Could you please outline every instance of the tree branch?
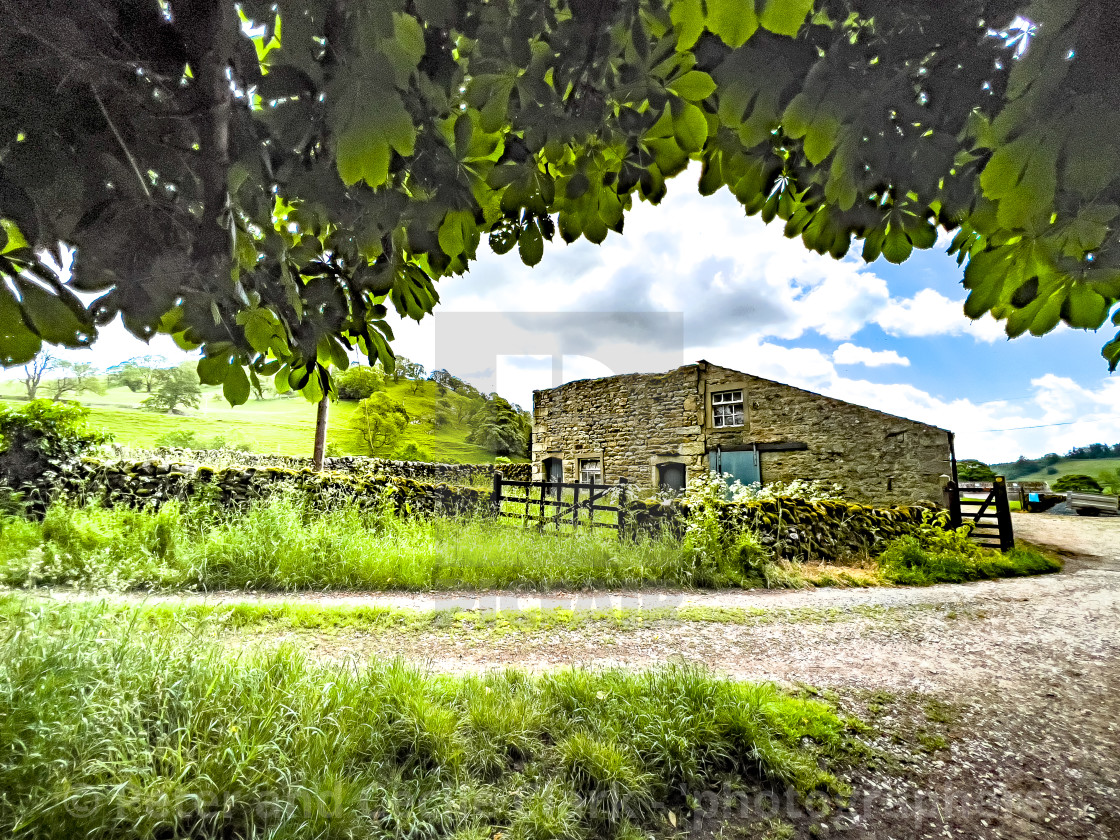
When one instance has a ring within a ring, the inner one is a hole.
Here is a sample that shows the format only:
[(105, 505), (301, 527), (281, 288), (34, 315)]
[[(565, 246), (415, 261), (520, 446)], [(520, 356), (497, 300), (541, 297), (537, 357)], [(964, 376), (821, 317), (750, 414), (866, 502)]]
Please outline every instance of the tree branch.
[(152, 196), (148, 185), (143, 176), (135, 159), (113, 121), (96, 88), (91, 84), (91, 89), (102, 114), (105, 119), (118, 143), (121, 147), (139, 182), (149, 203), (152, 203)]

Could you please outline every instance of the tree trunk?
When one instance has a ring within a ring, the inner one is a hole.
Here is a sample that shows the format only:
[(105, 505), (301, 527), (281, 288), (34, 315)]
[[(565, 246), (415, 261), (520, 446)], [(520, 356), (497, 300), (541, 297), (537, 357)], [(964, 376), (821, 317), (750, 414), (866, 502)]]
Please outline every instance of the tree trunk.
[(318, 405), (313, 458), (313, 470), (322, 471), (326, 452), (326, 436), (328, 425), (329, 403), (329, 395), (324, 395)]

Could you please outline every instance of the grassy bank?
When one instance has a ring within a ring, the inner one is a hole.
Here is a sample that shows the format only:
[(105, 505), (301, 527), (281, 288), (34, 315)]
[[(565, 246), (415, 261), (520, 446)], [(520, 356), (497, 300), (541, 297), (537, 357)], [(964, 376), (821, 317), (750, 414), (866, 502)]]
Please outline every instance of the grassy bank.
[(242, 836), (294, 837), (539, 838), (635, 837), (676, 833), (702, 793), (719, 788), (843, 792), (833, 770), (847, 756), (849, 724), (824, 703), (793, 697), (767, 685), (731, 684), (694, 668), (674, 667), (639, 673), (574, 670), (533, 678), (514, 672), (470, 678), (435, 677), (398, 662), (375, 664), (364, 670), (313, 666), (292, 649), (233, 658), (180, 632), (132, 632), (90, 607), (57, 611), (7, 610), (0, 617), (0, 831), (29, 838), (188, 836), (202, 838)]
[(110, 590), (245, 589), (280, 591), (329, 590), (449, 590), (593, 588), (762, 586), (777, 579), (780, 585), (867, 585), (951, 582), (1056, 571), (1061, 564), (1029, 549), (1004, 554), (979, 549), (961, 535), (941, 536), (934, 530), (892, 543), (880, 558), (852, 565), (747, 563), (689, 549), (667, 535), (620, 541), (614, 531), (581, 531), (575, 534), (538, 533), (506, 520), (482, 518), (399, 518), (388, 513), (341, 505), (325, 512), (308, 509), (295, 495), (281, 495), (240, 512), (218, 512), (201, 505), (168, 504), (158, 511), (54, 504), (41, 523), (14, 516), (0, 517), (0, 584), (13, 587), (62, 586)]
[[(147, 393), (134, 393), (122, 386), (110, 388), (103, 394), (83, 393), (77, 400), (90, 409), (90, 425), (99, 431), (108, 432), (119, 445), (149, 448), (170, 432), (193, 431), (202, 439), (221, 437), (233, 443), (248, 444), (254, 452), (310, 458), (313, 447), (316, 407), (301, 397), (271, 397), (232, 407), (222, 398), (220, 388), (203, 386), (203, 401), (198, 409), (184, 408), (182, 414), (171, 415), (144, 411), (140, 405)], [(466, 442), (471, 430), (469, 424), (458, 421), (453, 411), (447, 425), (435, 426), (427, 420), (437, 411), (440, 399), (456, 405), (464, 398), (453, 393), (440, 394), (436, 382), (393, 381), (386, 382), (384, 392), (404, 406), (410, 417), (421, 422), (407, 424), (398, 441), (372, 454), (388, 457), (411, 443), (425, 451), (431, 460), (470, 463), (492, 462), (495, 456), (483, 447)], [(367, 455), (372, 453), (354, 424), (358, 403), (341, 401), (332, 404), (327, 443), (341, 454)], [(21, 383), (0, 382), (0, 398), (18, 404), (24, 396)]]

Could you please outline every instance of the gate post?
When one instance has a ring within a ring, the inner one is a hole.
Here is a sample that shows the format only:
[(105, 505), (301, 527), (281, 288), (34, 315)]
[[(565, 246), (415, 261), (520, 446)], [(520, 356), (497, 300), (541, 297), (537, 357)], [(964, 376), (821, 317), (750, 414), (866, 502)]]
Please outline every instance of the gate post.
[(1014, 547), (1014, 541), (1013, 526), (1004, 476), (996, 476), (993, 483), (993, 490), (999, 533), (1000, 551), (1008, 551)]
[(626, 517), (627, 491), (628, 487), (627, 483), (627, 479), (624, 477), (619, 479), (619, 492), (617, 518), (617, 526), (620, 540), (624, 540), (626, 536), (627, 527)]
[(496, 518), (500, 512), (502, 487), (502, 475), (500, 471), (493, 472), (493, 479), (491, 501), (491, 512)]
[(948, 510), (950, 515), (950, 527), (954, 529), (961, 527), (962, 523), (962, 518), (959, 489), (957, 483), (950, 479), (945, 485), (943, 496), (943, 503)]

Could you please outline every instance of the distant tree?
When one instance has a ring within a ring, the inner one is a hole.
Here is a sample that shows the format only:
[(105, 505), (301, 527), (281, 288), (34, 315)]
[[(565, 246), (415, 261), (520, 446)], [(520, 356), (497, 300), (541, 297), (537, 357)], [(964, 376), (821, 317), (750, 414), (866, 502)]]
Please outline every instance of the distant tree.
[(371, 452), (390, 447), (398, 440), (409, 420), (409, 416), (402, 404), (383, 392), (377, 392), (370, 397), (361, 401), (353, 423), (354, 427), (360, 432)]
[(1120, 468), (1103, 471), (1096, 476), (1096, 480), (1106, 494), (1120, 495)]
[(359, 401), (367, 398), (384, 387), (384, 375), (380, 368), (361, 365), (356, 365), (336, 375), (338, 399), (348, 401)]
[(416, 380), (425, 378), (426, 372), (424, 366), (403, 356), (397, 356), (395, 362), (393, 373), (391, 375), (394, 383), (399, 383), (401, 379)]
[(1082, 474), (1069, 474), (1063, 476), (1055, 481), (1052, 486), (1052, 489), (1057, 492), (1078, 492), (1099, 493), (1103, 492), (1101, 487), (1095, 479), (1090, 476)]
[(431, 458), (428, 452), (414, 443), (410, 442), (395, 453), (393, 457), (397, 460), (410, 461), (430, 461)]
[(142, 392), (151, 394), (162, 379), (167, 376), (170, 369), (167, 364), (167, 360), (162, 356), (150, 355), (132, 358), (108, 369), (109, 386), (122, 386), (127, 387), (134, 393)]
[(55, 360), (48, 368), (49, 372), (61, 374), (47, 381), (47, 386), (53, 400), (59, 401), (67, 394), (79, 395), (86, 392), (101, 394), (105, 392), (105, 384), (98, 370), (90, 363), (73, 363), (61, 360)]
[(24, 375), (22, 379), (29, 401), (36, 399), (37, 393), (44, 376), (56, 359), (50, 353), (42, 353), (23, 367)]
[(516, 456), (523, 456), (528, 453), (531, 431), (531, 420), (526, 412), (521, 411), (497, 394), (492, 394), (471, 418), (472, 429), (467, 441), (486, 448), (495, 455)]
[(1072, 448), (1065, 456), (1070, 459), (1087, 460), (1120, 457), (1120, 443), (1111, 445), (1100, 443), (1096, 443), (1086, 446)]
[(201, 403), (202, 393), (198, 376), (193, 363), (188, 362), (174, 368), (166, 369), (166, 375), (161, 379), (155, 392), (141, 403), (145, 410), (160, 412), (175, 413), (180, 406), (198, 408)]
[(978, 460), (972, 459), (968, 459), (957, 462), (958, 478), (963, 481), (993, 481), (995, 477), (995, 473), (990, 466)]

